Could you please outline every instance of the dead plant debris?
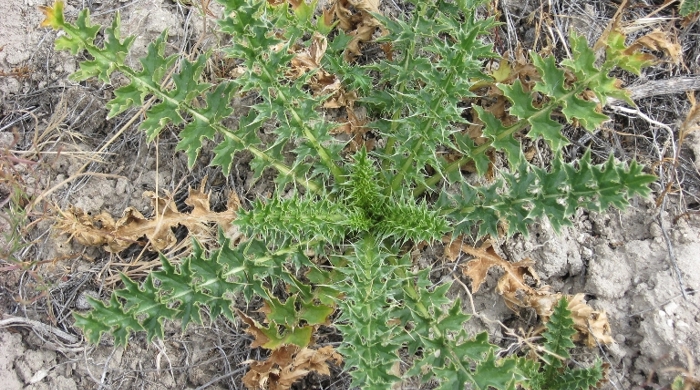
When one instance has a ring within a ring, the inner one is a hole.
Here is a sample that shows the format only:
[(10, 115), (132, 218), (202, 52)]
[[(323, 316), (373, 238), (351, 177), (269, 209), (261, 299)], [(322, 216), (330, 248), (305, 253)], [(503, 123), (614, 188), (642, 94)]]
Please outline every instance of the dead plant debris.
[[(446, 255), (449, 260), (455, 261), (461, 252), (475, 257), (461, 267), (463, 274), (472, 280), (472, 292), (476, 293), (484, 282), (489, 270), (493, 267), (501, 267), (505, 272), (498, 282), (495, 290), (503, 296), (507, 307), (514, 311), (524, 308), (533, 308), (546, 323), (553, 312), (553, 308), (564, 294), (552, 292), (550, 286), (542, 285), (539, 277), (533, 268), (534, 261), (527, 259), (512, 263), (498, 256), (489, 242), (478, 248), (465, 244), (459, 238), (451, 243), (446, 249)], [(611, 333), (611, 329), (605, 312), (594, 310), (584, 300), (585, 294), (577, 294), (573, 296), (566, 295), (569, 302), (568, 308), (572, 313), (572, 317), (577, 333), (574, 337), (575, 341), (583, 341), (589, 346), (594, 347), (597, 343), (609, 344), (614, 342)]]
[(69, 235), (68, 241), (74, 240), (84, 246), (103, 246), (106, 251), (113, 253), (121, 252), (145, 237), (149, 246), (156, 251), (163, 251), (173, 247), (178, 241), (172, 229), (179, 225), (186, 226), (190, 236), (201, 241), (207, 241), (216, 236), (216, 226), (227, 227), (236, 218), (236, 212), (240, 206), (240, 201), (233, 190), (228, 201), (228, 209), (223, 212), (213, 212), (210, 208), (210, 195), (204, 192), (205, 179), (199, 189), (190, 189), (185, 204), (193, 208), (190, 213), (182, 213), (178, 211), (174, 201), (170, 198), (162, 197), (148, 190), (143, 195), (151, 199), (155, 212), (153, 217), (148, 218), (133, 207), (128, 207), (117, 221), (106, 211), (94, 216), (77, 207), (70, 206), (65, 210), (59, 210), (54, 227), (59, 233)]

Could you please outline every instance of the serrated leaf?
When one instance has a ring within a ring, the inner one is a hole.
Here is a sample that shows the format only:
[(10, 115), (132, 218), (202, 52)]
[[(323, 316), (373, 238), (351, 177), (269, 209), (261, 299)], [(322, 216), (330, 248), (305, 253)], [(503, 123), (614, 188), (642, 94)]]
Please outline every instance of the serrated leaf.
[(265, 313), (268, 320), (275, 323), (290, 326), (295, 326), (298, 321), (298, 315), (296, 307), (296, 295), (290, 295), (283, 304), (278, 298), (271, 296), (273, 297), (268, 297), (261, 311)]
[(143, 104), (147, 92), (139, 88), (137, 82), (132, 81), (132, 83), (114, 90), (115, 97), (107, 104), (107, 108), (110, 110), (107, 116), (108, 120), (136, 105)]
[[(100, 29), (100, 26), (90, 24), (89, 19), (89, 10), (82, 10), (78, 15), (75, 26), (64, 22), (61, 26), (68, 33), (56, 39), (55, 44), (56, 50), (69, 50), (73, 55), (77, 55), (79, 51), (85, 49), (87, 45), (92, 45), (95, 38)], [(59, 8), (55, 6), (54, 12), (53, 23), (56, 24), (63, 20), (63, 15), (59, 19), (57, 15)], [(63, 12), (61, 1), (60, 11)]]
[(458, 150), (463, 153), (465, 157), (469, 157), (474, 163), (477, 173), (481, 176), (486, 175), (491, 164), (491, 161), (485, 152), (479, 150), (479, 148), (468, 134), (454, 133), (453, 137)]
[(317, 325), (326, 324), (329, 322), (329, 318), (335, 311), (334, 307), (328, 304), (322, 304), (318, 305), (311, 303), (304, 303), (301, 308), (299, 312), (299, 319), (306, 321), (310, 325)]
[(507, 85), (499, 84), (498, 87), (511, 102), (512, 104), (509, 110), (511, 114), (521, 119), (524, 118), (528, 118), (536, 114), (538, 111), (532, 104), (533, 98), (529, 92), (524, 91), (521, 81), (517, 78), (512, 85)]
[(536, 116), (528, 118), (528, 123), (532, 126), (528, 136), (535, 140), (540, 135), (547, 142), (554, 151), (559, 151), (565, 146), (569, 144), (569, 140), (560, 133), (563, 128), (561, 124), (551, 119), (552, 108), (544, 110)]
[(571, 337), (576, 333), (573, 327), (574, 323), (571, 317), (571, 312), (568, 308), (568, 302), (566, 298), (562, 297), (555, 306), (552, 314), (546, 325), (546, 329), (542, 336), (545, 338), (544, 348), (552, 354), (544, 354), (541, 359), (546, 362), (549, 367), (556, 368), (563, 366), (561, 359), (567, 359), (570, 357), (569, 350), (575, 347)]
[[(233, 320), (234, 316), (231, 307), (233, 303), (227, 296), (236, 292), (240, 287), (236, 284), (228, 281), (224, 274), (224, 269), (223, 265), (217, 262), (215, 256), (221, 249), (217, 250), (209, 259), (204, 258), (202, 249), (198, 242), (193, 239), (193, 252), (190, 264), (193, 272), (201, 279), (199, 284), (202, 286), (202, 291), (206, 292), (211, 298), (207, 303), (212, 320), (222, 313), (228, 320)], [(220, 243), (224, 246), (228, 246), (228, 241), (220, 238)]]
[(533, 62), (542, 76), (542, 81), (535, 84), (534, 90), (544, 93), (553, 98), (561, 102), (562, 110), (568, 121), (578, 120), (588, 131), (593, 131), (603, 123), (609, 119), (607, 116), (596, 111), (597, 104), (584, 100), (576, 96), (575, 90), (571, 91), (565, 85), (565, 72), (556, 66), (554, 56), (543, 58), (537, 54), (533, 54), (532, 57)]
[(92, 307), (91, 311), (84, 315), (75, 313), (76, 322), (76, 326), (82, 329), (87, 339), (90, 343), (97, 344), (100, 340), (103, 333), (113, 333), (115, 338), (115, 344), (124, 346), (127, 344), (128, 330), (138, 331), (145, 330), (132, 313), (123, 310), (121, 304), (116, 295), (112, 294), (109, 304), (104, 304), (102, 301), (88, 297), (88, 301)]
[(473, 379), (478, 389), (482, 389), (486, 390), (490, 388), (501, 390), (507, 390), (514, 389), (516, 380), (520, 375), (515, 359), (502, 359), (496, 360), (492, 351), (490, 351), (485, 360), (479, 363), (476, 368), (473, 375)]
[(643, 67), (649, 66), (656, 61), (656, 57), (648, 53), (643, 53), (632, 48), (628, 48), (625, 44), (626, 36), (617, 30), (613, 30), (608, 37), (606, 52), (606, 61), (610, 61), (623, 69), (636, 75), (640, 75)]
[(142, 65), (142, 70), (137, 73), (139, 79), (140, 79), (147, 85), (159, 85), (167, 70), (169, 70), (177, 59), (177, 55), (174, 54), (164, 58), (165, 46), (169, 31), (165, 30), (157, 37), (155, 41), (150, 43), (147, 48), (147, 55), (139, 60)]
[(138, 72), (134, 72), (132, 76), (131, 83), (115, 90), (115, 98), (106, 105), (111, 110), (106, 118), (110, 119), (129, 108), (135, 105), (142, 105), (146, 96), (154, 90), (158, 90), (161, 80), (166, 72), (173, 64), (178, 56), (172, 55), (167, 58), (163, 56), (167, 31), (164, 31), (156, 40), (148, 45), (146, 57), (141, 58), (142, 70)]
[(178, 111), (178, 105), (169, 100), (167, 101), (163, 101), (153, 106), (147, 111), (145, 121), (144, 119), (139, 127), (146, 132), (149, 142), (153, 142), (153, 141), (167, 124), (172, 122), (174, 126), (183, 123), (183, 119)]
[[(159, 287), (161, 291), (165, 294), (166, 298), (169, 303), (177, 303), (178, 318), (180, 319), (183, 333), (190, 322), (201, 324), (202, 322), (200, 311), (201, 305), (206, 303), (210, 297), (198, 291), (193, 287), (197, 285), (190, 267), (191, 257), (186, 258), (177, 269), (162, 254), (161, 257), (162, 270), (151, 273), (162, 283)], [(168, 297), (177, 297), (172, 299)]]
[(579, 81), (583, 81), (587, 83), (587, 87), (595, 93), (598, 99), (600, 104), (605, 105), (608, 97), (613, 97), (619, 99), (624, 100), (633, 105), (627, 92), (620, 88), (622, 82), (608, 75), (611, 66), (610, 62), (604, 63), (601, 70), (595, 64), (597, 60), (595, 52), (590, 48), (585, 37), (572, 32), (570, 39), (573, 53), (573, 58), (562, 61), (562, 64), (572, 69), (576, 75)]
[(567, 369), (555, 379), (551, 382), (556, 384), (557, 388), (561, 390), (587, 390), (593, 388), (599, 388), (602, 380), (604, 379), (604, 371), (602, 367), (602, 362), (598, 359), (592, 367), (577, 369)]
[(594, 131), (604, 123), (610, 119), (607, 115), (597, 112), (597, 104), (593, 102), (584, 100), (574, 96), (570, 96), (566, 101), (566, 105), (562, 110), (568, 120), (571, 122), (575, 119), (588, 131)]
[(169, 308), (167, 304), (162, 303), (158, 295), (158, 290), (153, 283), (152, 273), (150, 274), (143, 283), (141, 288), (133, 281), (124, 275), (122, 275), (122, 281), (125, 285), (125, 289), (116, 290), (113, 295), (125, 300), (125, 308), (135, 315), (144, 316), (143, 320), (140, 321), (143, 328), (146, 332), (148, 341), (152, 341), (154, 338), (163, 339), (164, 335), (163, 320), (173, 318), (178, 314), (177, 310)]
[(59, 29), (63, 28), (65, 24), (64, 17), (64, 2), (59, 0), (54, 2), (53, 7), (45, 6), (39, 6), (39, 8), (43, 14), (44, 14), (45, 18), (40, 25), (42, 27), (51, 27), (54, 29)]
[(259, 346), (271, 350), (275, 350), (287, 345), (294, 345), (303, 348), (310, 344), (313, 331), (313, 327), (309, 326), (291, 327), (287, 327), (280, 333), (278, 330), (278, 324), (272, 321), (267, 327), (262, 325), (245, 314), (239, 311), (238, 315), (248, 326), (245, 331), (254, 336), (254, 341), (251, 345), (251, 349)]
[(96, 76), (105, 83), (109, 83), (111, 73), (123, 66), (123, 62), (136, 37), (129, 37), (122, 41), (119, 34), (120, 18), (119, 13), (116, 14), (111, 27), (104, 30), (104, 47), (100, 48), (93, 43), (100, 26), (90, 24), (88, 11), (84, 10), (80, 13), (75, 25), (63, 25), (68, 34), (56, 40), (56, 48), (69, 50), (76, 55), (78, 50), (85, 49), (94, 59), (84, 61), (79, 64), (80, 69), (70, 76), (71, 80), (80, 81)]
[(199, 55), (194, 63), (187, 60), (182, 61), (181, 66), (181, 70), (173, 75), (172, 79), (175, 85), (175, 89), (171, 92), (170, 97), (178, 102), (187, 103), (195, 97), (200, 95), (212, 85), (208, 83), (200, 83), (199, 79), (208, 57), (207, 55)]
[[(480, 120), (484, 123), (483, 135), (493, 140), (491, 145), (496, 149), (505, 151), (506, 155), (511, 166), (518, 166), (524, 157), (521, 150), (521, 146), (519, 142), (515, 140), (509, 127), (505, 127), (493, 114), (476, 105), (474, 108), (477, 112)], [(483, 168), (477, 166), (478, 170)], [(518, 112), (525, 112), (523, 109)]]
[(495, 346), (488, 342), (489, 337), (486, 332), (481, 332), (473, 338), (455, 345), (454, 352), (457, 356), (468, 364), (470, 364), (469, 360), (478, 362), (484, 359), (484, 358), (488, 352), (493, 350)]
[(550, 56), (544, 58), (533, 52), (532, 57), (533, 63), (537, 68), (542, 78), (542, 81), (536, 83), (534, 90), (556, 98), (560, 98), (567, 95), (568, 91), (565, 86), (565, 72), (557, 67), (554, 56)]

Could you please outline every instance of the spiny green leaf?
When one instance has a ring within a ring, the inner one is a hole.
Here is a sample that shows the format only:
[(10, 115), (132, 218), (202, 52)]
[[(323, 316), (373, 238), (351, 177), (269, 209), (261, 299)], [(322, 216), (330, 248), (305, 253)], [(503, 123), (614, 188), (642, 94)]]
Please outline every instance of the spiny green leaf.
[(546, 329), (542, 336), (545, 338), (544, 348), (552, 354), (543, 353), (542, 360), (551, 368), (557, 368), (563, 365), (562, 359), (567, 359), (570, 357), (569, 350), (575, 347), (571, 337), (577, 332), (573, 327), (574, 323), (571, 317), (571, 313), (568, 308), (568, 302), (566, 298), (562, 297), (554, 308), (552, 315), (546, 325)]
[(604, 377), (604, 370), (602, 365), (602, 361), (598, 359), (592, 367), (575, 369), (567, 369), (560, 375), (553, 379), (551, 383), (561, 390), (587, 390), (593, 388), (599, 388)]
[(235, 223), (241, 227), (246, 234), (260, 235), (270, 241), (285, 239), (291, 239), (299, 242), (320, 239), (336, 244), (342, 238), (350, 232), (350, 228), (347, 217), (349, 213), (339, 204), (323, 199), (303, 199), (296, 196), (289, 199), (272, 199), (265, 203), (259, 200), (255, 202), (251, 211), (241, 211)]
[(454, 350), (455, 355), (462, 359), (465, 363), (470, 364), (469, 360), (478, 362), (482, 361), (487, 354), (494, 349), (494, 345), (488, 342), (489, 338), (487, 332), (481, 332), (472, 338), (455, 345)]
[(286, 299), (284, 303), (283, 303), (277, 298), (273, 296), (269, 297), (266, 301), (267, 307), (269, 311), (266, 315), (267, 319), (278, 324), (283, 324), (293, 326), (297, 324), (298, 320), (298, 315), (296, 307), (296, 296), (292, 295)]
[(182, 61), (181, 66), (181, 70), (173, 75), (172, 79), (175, 85), (175, 88), (170, 95), (171, 98), (179, 102), (188, 102), (208, 89), (211, 85), (208, 83), (203, 83), (199, 82), (199, 79), (208, 57), (207, 55), (201, 55), (193, 62), (186, 60)]
[(270, 340), (262, 346), (267, 349), (274, 350), (280, 348), (281, 346), (291, 344), (302, 348), (310, 346), (313, 332), (313, 326), (302, 326), (294, 328), (286, 328), (281, 334), (278, 330), (278, 324), (271, 322), (269, 327), (260, 326), (260, 329)]
[(140, 331), (144, 329), (133, 313), (133, 310), (129, 311), (124, 310), (116, 295), (112, 294), (109, 304), (105, 304), (99, 300), (88, 297), (88, 301), (92, 307), (91, 311), (85, 315), (75, 313), (76, 326), (82, 329), (89, 343), (98, 344), (104, 332), (114, 334), (116, 345), (126, 346), (128, 338), (129, 331)]
[(503, 125), (493, 114), (476, 105), (474, 108), (478, 114), (479, 118), (484, 124), (483, 135), (491, 139), (493, 148), (505, 151), (507, 157), (509, 162), (512, 166), (517, 166), (524, 158), (521, 149), (520, 143), (513, 138), (512, 129)]
[(213, 140), (218, 130), (211, 124), (217, 122), (224, 118), (228, 117), (234, 110), (228, 105), (235, 91), (233, 83), (224, 82), (220, 84), (213, 90), (207, 93), (205, 100), (207, 105), (203, 110), (199, 111), (194, 120), (187, 124), (180, 133), (181, 141), (176, 145), (176, 150), (184, 150), (188, 157), (188, 166), (193, 167), (196, 161), (204, 139)]
[(577, 35), (574, 31), (570, 38), (573, 54), (573, 58), (562, 61), (563, 65), (567, 66), (573, 70), (579, 80), (587, 82), (587, 87), (595, 93), (600, 103), (604, 105), (608, 97), (612, 97), (626, 101), (631, 104), (633, 104), (630, 99), (628, 93), (619, 87), (621, 81), (609, 76), (608, 73), (614, 63), (606, 62), (600, 70), (596, 65), (596, 57), (595, 53), (589, 46), (585, 37)]
[(565, 115), (568, 121), (578, 120), (582, 126), (589, 131), (593, 131), (603, 123), (609, 119), (607, 116), (596, 111), (597, 104), (581, 99), (577, 95), (583, 92), (583, 88), (569, 90), (565, 85), (565, 75), (564, 71), (556, 66), (554, 57), (549, 57), (543, 58), (536, 53), (531, 56), (534, 63), (542, 77), (542, 81), (536, 83), (534, 90), (548, 95), (560, 103), (562, 107), (562, 111)]
[(512, 85), (507, 85), (499, 84), (498, 87), (511, 102), (512, 104), (509, 110), (510, 114), (519, 118), (529, 118), (538, 113), (539, 110), (535, 109), (532, 104), (533, 98), (530, 93), (525, 91), (519, 79), (516, 79)]
[(125, 303), (123, 307), (135, 316), (144, 317), (140, 321), (143, 328), (147, 333), (147, 339), (151, 342), (154, 338), (163, 339), (164, 335), (163, 321), (167, 318), (175, 318), (179, 312), (161, 301), (158, 288), (153, 284), (153, 274), (149, 274), (141, 287), (135, 282), (124, 275), (121, 275), (125, 288), (114, 292), (114, 296), (124, 299)]
[(170, 100), (165, 100), (153, 106), (148, 110), (146, 119), (142, 121), (140, 128), (145, 131), (148, 137), (148, 141), (151, 142), (157, 137), (162, 130), (169, 122), (175, 125), (183, 124), (183, 119), (178, 110), (178, 104)]
[(541, 111), (538, 115), (528, 118), (528, 123), (532, 126), (528, 135), (531, 138), (536, 139), (539, 135), (546, 141), (554, 151), (562, 150), (563, 147), (569, 144), (569, 141), (561, 133), (563, 126), (559, 123), (551, 119), (552, 113), (552, 109), (550, 108)]
[(640, 75), (642, 67), (647, 67), (654, 63), (656, 59), (653, 55), (635, 50), (630, 50), (625, 44), (626, 37), (619, 31), (615, 30), (611, 31), (607, 41), (606, 56), (606, 62), (609, 62), (623, 69), (636, 75)]
[[(188, 324), (191, 322), (198, 324), (202, 323), (200, 311), (201, 305), (206, 303), (210, 297), (194, 288), (197, 284), (196, 278), (200, 277), (192, 272), (191, 265), (191, 257), (186, 258), (177, 269), (165, 257), (161, 255), (162, 270), (154, 272), (151, 274), (162, 283), (158, 288), (164, 293), (165, 299), (170, 303), (177, 303), (178, 316), (180, 319), (183, 332), (186, 330)], [(178, 298), (169, 299), (170, 296)]]
[(305, 321), (310, 325), (315, 325), (326, 324), (328, 321), (330, 316), (334, 313), (335, 309), (328, 304), (321, 304), (317, 305), (312, 302), (304, 302), (300, 310), (299, 314), (299, 318), (304, 321)]
[(137, 105), (143, 105), (145, 97), (158, 89), (166, 71), (171, 67), (177, 58), (177, 55), (172, 55), (167, 58), (163, 56), (167, 31), (164, 31), (156, 40), (148, 45), (147, 52), (147, 56), (140, 59), (142, 66), (142, 70), (138, 72), (132, 72), (130, 84), (126, 85), (115, 90), (115, 98), (106, 104), (110, 111), (107, 118), (110, 119), (131, 107)]
[(534, 218), (546, 216), (557, 229), (568, 223), (567, 218), (574, 214), (578, 206), (583, 205), (588, 209), (600, 210), (611, 205), (617, 207), (626, 207), (630, 198), (636, 195), (648, 196), (648, 184), (654, 180), (654, 176), (645, 174), (640, 166), (633, 162), (628, 167), (611, 159), (602, 165), (591, 165), (591, 155), (588, 151), (578, 162), (578, 168), (572, 163), (563, 163), (560, 158), (554, 158), (552, 169), (548, 171), (534, 166), (521, 166), (517, 174), (503, 173), (502, 178), (489, 185), (478, 187), (463, 184), (459, 197), (452, 202), (446, 194), (442, 202), (444, 211), (453, 210), (449, 213), (456, 224), (457, 231), (469, 231), (475, 225), (479, 225), (479, 235), (491, 234), (497, 236), (499, 221), (508, 225), (510, 235), (516, 231), (527, 234), (527, 226)]
[[(231, 308), (233, 302), (228, 296), (239, 290), (239, 286), (235, 283), (229, 282), (227, 277), (223, 276), (224, 270), (223, 265), (216, 261), (215, 255), (217, 251), (209, 258), (205, 258), (203, 249), (197, 241), (193, 238), (193, 252), (191, 256), (186, 259), (194, 274), (200, 279), (198, 282), (204, 292), (209, 296), (206, 305), (209, 309), (211, 318), (215, 318), (222, 314), (229, 320), (233, 320), (234, 316), (233, 312)], [(221, 235), (220, 240), (221, 245), (227, 246), (229, 242)]]
[[(63, 2), (57, 2), (53, 8), (54, 12), (52, 22), (52, 26), (56, 25), (66, 30), (67, 34), (57, 38), (55, 42), (55, 46), (56, 50), (69, 50), (73, 55), (77, 55), (80, 51), (85, 49), (88, 45), (92, 45), (95, 38), (100, 29), (100, 25), (93, 25), (90, 23), (88, 10), (83, 10), (79, 13), (75, 25), (67, 23), (63, 20)], [(58, 12), (62, 14), (58, 18)]]
[(533, 64), (537, 67), (538, 71), (542, 78), (542, 81), (536, 83), (534, 90), (559, 99), (564, 97), (570, 92), (565, 86), (565, 72), (556, 65), (554, 56), (543, 58), (538, 53), (533, 53), (532, 58)]
[(490, 388), (505, 390), (515, 389), (515, 383), (517, 379), (522, 379), (521, 375), (517, 367), (517, 361), (514, 359), (496, 359), (492, 351), (490, 351), (485, 360), (478, 364), (473, 375), (473, 379), (477, 389), (482, 389), (486, 390)]

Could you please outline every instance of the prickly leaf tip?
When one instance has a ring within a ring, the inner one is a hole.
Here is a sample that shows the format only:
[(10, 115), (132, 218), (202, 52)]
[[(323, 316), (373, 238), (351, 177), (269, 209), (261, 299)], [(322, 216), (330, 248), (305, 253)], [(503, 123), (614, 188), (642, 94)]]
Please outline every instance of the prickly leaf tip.
[(64, 23), (64, 5), (63, 1), (56, 1), (52, 7), (48, 6), (39, 6), (39, 8), (45, 16), (45, 18), (40, 25), (42, 27), (50, 27), (54, 29), (58, 29), (63, 27)]

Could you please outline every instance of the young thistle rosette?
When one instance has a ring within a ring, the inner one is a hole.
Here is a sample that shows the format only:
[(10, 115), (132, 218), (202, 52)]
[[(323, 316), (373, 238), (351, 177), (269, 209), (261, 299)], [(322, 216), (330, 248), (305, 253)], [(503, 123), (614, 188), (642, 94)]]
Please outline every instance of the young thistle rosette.
[[(247, 303), (259, 296), (265, 303), (265, 325), (240, 314), (264, 341), (258, 345), (273, 350), (290, 344), (303, 348), (313, 343), (313, 332), (337, 311), (334, 324), (343, 336), (342, 352), (354, 385), (367, 389), (385, 389), (409, 377), (438, 381), (442, 388), (509, 389), (553, 372), (518, 358), (501, 358), (485, 333), (472, 337), (463, 329), (470, 317), (448, 295), (450, 283), (432, 283), (428, 270), (415, 270), (405, 244), (439, 240), (447, 233), (489, 235), (527, 233), (528, 225), (545, 216), (559, 230), (579, 206), (597, 210), (625, 206), (633, 195), (647, 196), (652, 179), (634, 161), (628, 165), (611, 159), (597, 166), (588, 152), (577, 162), (564, 162), (560, 152), (568, 142), (561, 132), (564, 122), (592, 130), (608, 119), (597, 107), (609, 97), (630, 100), (609, 73), (616, 67), (638, 72), (645, 57), (627, 53), (619, 34), (611, 34), (605, 61), (599, 67), (584, 38), (572, 34), (573, 57), (558, 65), (553, 57), (530, 56), (539, 76), (531, 90), (520, 81), (497, 83), (483, 70), (485, 62), (499, 57), (486, 38), (497, 24), (493, 18), (479, 19), (476, 12), (484, 1), (414, 1), (412, 15), (403, 21), (372, 14), (384, 25), (380, 43), (390, 44), (391, 56), (368, 64), (348, 63), (342, 53), (351, 37), (331, 29), (325, 17), (314, 20), (313, 3), (283, 2), (280, 6), (257, 0), (219, 0), (226, 12), (219, 22), (220, 31), (232, 37), (219, 51), (241, 63), (241, 75), (233, 80), (200, 81), (209, 53), (203, 53), (190, 62), (182, 53), (165, 56), (166, 32), (150, 45), (138, 71), (124, 63), (134, 38), (120, 38), (118, 14), (99, 47), (94, 41), (101, 28), (90, 23), (88, 11), (80, 11), (75, 25), (64, 21), (62, 1), (44, 9), (46, 26), (65, 31), (55, 47), (90, 56), (73, 76), (74, 81), (96, 77), (108, 84), (113, 71), (121, 72), (129, 81), (108, 104), (111, 118), (132, 107), (144, 107), (151, 96), (155, 103), (147, 107), (141, 127), (153, 141), (165, 126), (181, 126), (179, 147), (193, 166), (205, 142), (215, 143), (212, 165), (220, 165), (227, 176), (237, 155), (245, 150), (254, 157), (250, 165), (258, 178), (267, 167), (276, 172), (277, 189), (270, 200), (257, 200), (234, 221), (250, 239), (234, 248), (225, 236), (209, 253), (196, 243), (194, 253), (177, 265), (161, 256), (162, 269), (152, 272), (141, 284), (123, 276), (124, 288), (114, 292), (108, 304), (92, 299), (93, 311), (76, 315), (76, 324), (94, 344), (107, 332), (122, 346), (133, 331), (146, 331), (149, 340), (164, 337), (163, 320), (179, 320), (184, 330), (189, 323), (203, 323), (207, 308), (210, 316), (236, 320), (232, 302), (241, 295)], [(289, 78), (287, 71), (299, 47), (310, 47), (319, 32), (330, 42), (320, 65), (359, 94), (358, 104), (367, 108), (381, 146), (344, 155), (345, 143), (331, 134), (337, 124), (327, 120), (321, 108), (326, 96), (314, 96), (307, 87), (315, 71)], [(544, 140), (556, 155), (548, 170), (526, 162), (518, 136)], [(477, 104), (478, 85), (493, 84), (509, 102), (507, 123)], [(472, 161), (478, 175), (484, 176), (492, 164), (488, 155), (503, 152), (509, 164), (484, 185), (467, 184), (461, 168)], [(230, 104), (235, 96), (251, 96), (255, 102), (245, 109), (233, 129), (222, 124), (234, 112)], [(481, 124), (485, 142), (478, 144), (466, 132), (465, 104)], [(550, 334), (566, 340), (565, 311), (559, 311)], [(427, 190), (438, 193), (435, 203), (422, 196)], [(544, 364), (561, 371), (557, 362), (544, 359)], [(403, 370), (396, 370), (402, 356), (408, 357)], [(290, 194), (283, 191), (291, 183), (298, 188)], [(284, 297), (272, 293), (281, 285)], [(599, 103), (585, 97), (590, 90)]]

